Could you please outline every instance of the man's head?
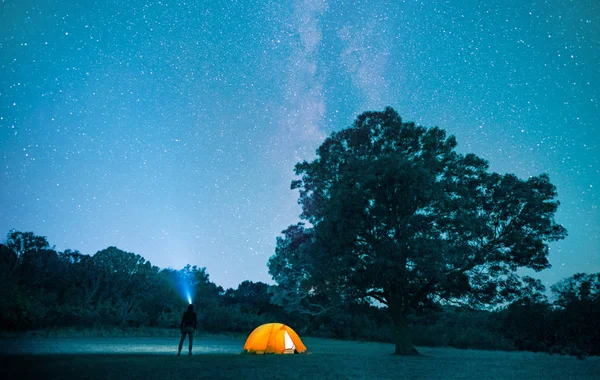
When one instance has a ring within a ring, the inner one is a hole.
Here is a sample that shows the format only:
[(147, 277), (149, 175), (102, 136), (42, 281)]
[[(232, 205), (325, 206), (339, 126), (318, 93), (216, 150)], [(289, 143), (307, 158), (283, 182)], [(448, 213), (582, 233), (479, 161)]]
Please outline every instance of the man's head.
[(191, 304), (190, 304), (187, 309), (187, 311), (194, 311), (194, 306)]

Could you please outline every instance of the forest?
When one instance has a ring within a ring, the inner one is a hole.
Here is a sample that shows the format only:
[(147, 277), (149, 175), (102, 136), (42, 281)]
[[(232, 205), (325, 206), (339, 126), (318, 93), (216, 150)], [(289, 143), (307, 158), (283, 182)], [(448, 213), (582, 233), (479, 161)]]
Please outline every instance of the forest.
[[(31, 232), (10, 231), (0, 249), (0, 326), (3, 333), (16, 333), (74, 328), (83, 330), (109, 328), (125, 331), (129, 329), (177, 329), (187, 302), (183, 293), (189, 285), (200, 317), (199, 332), (247, 334), (262, 323), (277, 321), (293, 326), (301, 335), (342, 339), (389, 342), (393, 340), (393, 324), (385, 310), (367, 302), (354, 301), (316, 312), (298, 305), (286, 306), (277, 295), (277, 286), (260, 282), (242, 281), (236, 289), (224, 289), (210, 281), (209, 275), (204, 268), (189, 266), (178, 270), (158, 268), (137, 254), (110, 247), (89, 256), (73, 250), (56, 251), (46, 239)], [(533, 293), (508, 305), (491, 310), (479, 310), (446, 305), (430, 311), (414, 313), (409, 316), (409, 333), (416, 346), (446, 346), (462, 348), (541, 351), (582, 356), (600, 354), (600, 274), (577, 274), (552, 285), (550, 298), (543, 292)]]

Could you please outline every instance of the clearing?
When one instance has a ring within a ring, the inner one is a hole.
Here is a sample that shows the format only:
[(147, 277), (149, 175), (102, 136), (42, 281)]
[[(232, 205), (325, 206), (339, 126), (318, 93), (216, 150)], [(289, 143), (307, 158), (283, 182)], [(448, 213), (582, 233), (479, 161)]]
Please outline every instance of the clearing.
[(541, 353), (464, 350), (448, 348), (419, 348), (421, 357), (398, 357), (391, 355), (394, 346), (390, 344), (341, 341), (313, 338), (302, 339), (310, 353), (301, 355), (240, 355), (246, 337), (196, 336), (194, 343), (194, 356), (188, 357), (186, 343), (181, 357), (176, 357), (178, 338), (51, 338), (3, 339), (0, 345), (0, 356), (3, 378), (54, 378), (117, 379), (123, 378), (166, 379), (198, 378), (223, 379), (344, 379), (506, 379), (514, 380), (521, 379), (596, 379), (600, 370), (600, 356), (579, 360), (574, 357), (550, 355)]

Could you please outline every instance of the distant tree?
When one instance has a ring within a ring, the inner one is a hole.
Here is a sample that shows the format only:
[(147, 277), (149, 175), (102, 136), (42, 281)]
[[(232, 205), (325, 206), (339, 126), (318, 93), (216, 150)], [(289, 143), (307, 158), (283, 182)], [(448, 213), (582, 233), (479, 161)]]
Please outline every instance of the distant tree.
[(359, 116), (352, 127), (334, 133), (319, 146), (315, 161), (297, 163), (295, 173), (302, 178), (292, 182), (291, 188), (300, 190), (301, 218), (310, 223), (308, 227), (302, 223), (288, 227), (278, 239), (275, 254), (269, 261), (269, 271), (276, 282), (293, 293), (326, 294), (341, 301), (370, 297), (386, 305), (395, 326), (395, 354), (416, 354), (407, 330), (407, 316), (412, 310), (425, 308), (441, 302), (453, 302), (479, 307), (510, 301), (523, 296), (535, 281), (524, 282), (516, 273), (517, 268), (526, 267), (537, 271), (548, 268), (548, 242), (564, 238), (567, 231), (553, 220), (557, 208), (556, 191), (546, 174), (522, 180), (511, 174), (488, 173), (487, 162), (473, 154), (462, 155), (455, 152), (456, 140), (437, 127), (428, 129), (403, 122), (393, 109), (387, 108), (382, 112), (366, 112)]
[(0, 265), (2, 265), (2, 274), (8, 277), (12, 276), (20, 267), (23, 262), (24, 255), (28, 253), (33, 254), (51, 249), (46, 237), (36, 235), (32, 232), (23, 232), (15, 230), (11, 230), (7, 235), (5, 243), (0, 253)]
[(567, 307), (574, 304), (600, 302), (600, 273), (592, 274), (578, 273), (570, 277), (562, 280), (550, 288), (556, 297), (555, 304), (563, 308)]
[(178, 274), (183, 281), (189, 285), (191, 285), (193, 302), (197, 306), (201, 307), (210, 305), (218, 302), (220, 295), (224, 293), (224, 289), (211, 281), (205, 267), (200, 268), (196, 266), (187, 265), (180, 270)]
[(24, 253), (28, 252), (37, 251), (43, 250), (51, 248), (45, 236), (40, 236), (36, 235), (32, 232), (24, 232), (13, 230), (11, 230), (7, 236), (5, 245), (14, 251), (18, 257), (21, 257)]
[(153, 283), (158, 276), (158, 268), (153, 266), (140, 255), (123, 251), (115, 247), (109, 247), (96, 253), (91, 259), (95, 273), (90, 273), (94, 278), (92, 282), (97, 304), (104, 304), (111, 315), (120, 324), (130, 321), (140, 322), (139, 319), (143, 317), (139, 307), (145, 299), (151, 297), (151, 291)]
[(595, 355), (600, 355), (600, 301), (600, 273), (590, 274), (578, 273), (561, 281), (550, 287), (556, 298), (555, 304), (559, 309), (555, 311), (556, 320), (554, 333), (559, 339), (559, 343), (563, 346), (573, 346), (584, 352)]
[(55, 279), (62, 274), (63, 266), (56, 251), (49, 249), (41, 249), (43, 250), (31, 251), (27, 251), (21, 256), (22, 264), (21, 276), (23, 281), (27, 282), (30, 286), (43, 288), (47, 283)]
[(246, 280), (238, 285), (237, 289), (228, 289), (224, 294), (224, 301), (228, 304), (236, 304), (240, 306), (242, 312), (259, 315), (272, 312), (272, 305), (270, 302), (269, 285), (262, 282), (255, 282)]
[(173, 269), (163, 269), (158, 273), (158, 277), (154, 284), (155, 288), (151, 291), (152, 298), (148, 299), (145, 306), (149, 317), (148, 322), (150, 326), (176, 327), (180, 325), (181, 312), (184, 308), (186, 303), (177, 287), (180, 272)]
[(13, 274), (18, 262), (18, 257), (14, 250), (3, 244), (0, 244), (0, 280), (4, 283), (8, 281), (9, 277)]
[(537, 300), (527, 297), (522, 299), (515, 301), (502, 311), (500, 329), (505, 336), (513, 341), (517, 349), (521, 350), (540, 351), (547, 351), (555, 344), (553, 324), (553, 318), (551, 306), (547, 301), (541, 299)]
[(87, 258), (89, 258), (89, 256), (83, 254), (77, 250), (74, 251), (70, 249), (66, 249), (66, 250), (60, 253), (59, 252), (60, 259), (66, 263), (73, 264), (78, 264), (85, 260)]
[(10, 325), (14, 328), (24, 328), (38, 323), (45, 318), (55, 299), (56, 287), (52, 280), (58, 277), (63, 270), (57, 257), (57, 253), (50, 247), (46, 237), (36, 235), (32, 232), (24, 232), (12, 230), (7, 234), (5, 242), (0, 249), (0, 278), (1, 282), (0, 301), (3, 310), (0, 315), (3, 325)]
[(96, 306), (86, 297), (89, 293), (88, 285), (91, 277), (98, 275), (98, 272), (92, 269), (91, 260), (91, 256), (82, 254), (78, 251), (67, 250), (58, 253), (59, 265), (60, 269), (50, 282), (56, 291), (55, 309), (56, 315), (52, 326), (67, 326), (88, 325), (92, 322), (96, 321)]

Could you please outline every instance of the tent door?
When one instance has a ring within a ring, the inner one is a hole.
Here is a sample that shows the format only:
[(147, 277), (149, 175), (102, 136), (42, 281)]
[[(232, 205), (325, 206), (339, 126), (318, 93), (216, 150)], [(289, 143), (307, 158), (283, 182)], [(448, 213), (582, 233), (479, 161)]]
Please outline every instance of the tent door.
[(284, 338), (285, 350), (294, 350), (295, 348), (295, 346), (290, 336), (287, 331), (284, 331)]

